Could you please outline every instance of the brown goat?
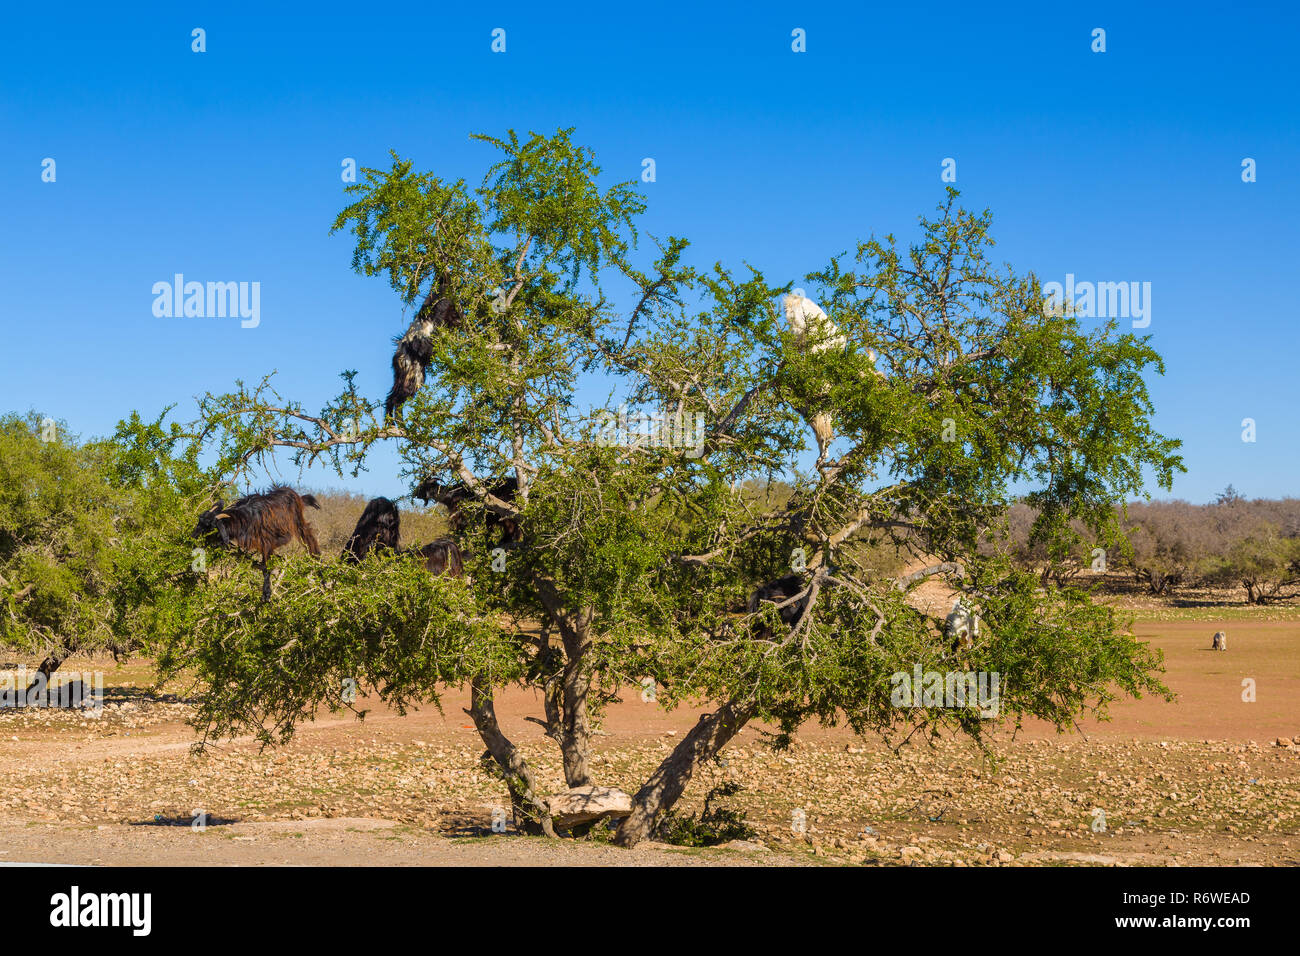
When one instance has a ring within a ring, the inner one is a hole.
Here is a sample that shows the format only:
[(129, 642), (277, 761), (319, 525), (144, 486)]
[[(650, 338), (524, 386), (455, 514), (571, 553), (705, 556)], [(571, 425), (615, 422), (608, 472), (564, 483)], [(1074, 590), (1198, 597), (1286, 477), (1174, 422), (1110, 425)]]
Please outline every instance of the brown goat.
[(201, 515), (194, 531), (195, 536), (225, 548), (236, 548), (260, 556), (259, 566), (263, 574), (263, 602), (270, 599), (269, 557), (281, 547), (298, 537), (313, 555), (320, 555), (320, 548), (313, 529), (304, 514), (304, 504), (319, 509), (319, 504), (312, 495), (300, 495), (292, 488), (277, 485), (267, 492), (246, 495), (227, 507), (219, 500), (216, 506)]
[[(746, 604), (746, 613), (757, 613), (761, 608), (762, 603), (769, 602), (779, 606), (808, 590), (808, 585), (803, 575), (795, 573), (777, 579), (766, 584), (752, 592)], [(780, 619), (788, 626), (793, 626), (803, 613), (807, 601), (806, 597), (779, 608)]]
[(387, 498), (380, 497), (371, 500), (367, 505), (345, 547), (340, 559), (356, 563), (372, 550), (387, 549), (404, 555), (417, 554), (425, 563), (426, 569), (434, 576), (446, 575), (456, 577), (463, 576), (463, 561), (459, 546), (450, 539), (440, 539), (417, 548), (400, 549), (400, 514), (395, 504)]
[(424, 559), (427, 570), (434, 576), (447, 575), (453, 577), (461, 577), (464, 573), (462, 554), (456, 542), (450, 539), (440, 539), (403, 553), (417, 553)]

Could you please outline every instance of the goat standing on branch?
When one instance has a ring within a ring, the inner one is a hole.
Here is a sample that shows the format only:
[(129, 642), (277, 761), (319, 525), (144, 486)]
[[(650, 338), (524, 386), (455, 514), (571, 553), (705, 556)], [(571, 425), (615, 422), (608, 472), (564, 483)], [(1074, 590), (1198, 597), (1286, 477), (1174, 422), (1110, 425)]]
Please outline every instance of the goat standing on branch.
[[(464, 505), (477, 496), (468, 486), (460, 482), (450, 485), (444, 485), (435, 479), (430, 478), (422, 481), (413, 494), (413, 498), (418, 498), (426, 502), (436, 501), (447, 509), (450, 523), (454, 533), (463, 534), (469, 521), (464, 511)], [(518, 520), (514, 516), (497, 514), (489, 507), (486, 514), (486, 527), (489, 534), (499, 529), (501, 536), (496, 542), (490, 542), (490, 547), (510, 542), (518, 542), (523, 538)], [(509, 477), (489, 487), (486, 494), (508, 503), (513, 503), (518, 493), (519, 485), (517, 477)]]
[(952, 609), (946, 618), (945, 627), (946, 632), (953, 640), (955, 649), (971, 650), (975, 639), (979, 637), (979, 628), (980, 620), (974, 610), (964, 606), (959, 596), (955, 601)]
[(451, 539), (440, 539), (417, 548), (402, 550), (400, 546), (400, 514), (396, 505), (387, 498), (380, 497), (371, 500), (367, 505), (345, 547), (340, 560), (358, 564), (370, 551), (383, 549), (402, 554), (417, 554), (424, 562), (427, 570), (434, 576), (448, 575), (454, 577), (463, 576), (463, 561), (459, 547)]
[(810, 589), (804, 575), (797, 573), (792, 573), (763, 585), (751, 593), (746, 605), (746, 612), (752, 614), (759, 611), (763, 602), (769, 602), (777, 605), (781, 619), (787, 626), (792, 626), (799, 620), (807, 603), (807, 598), (797, 601), (792, 600)]
[(319, 504), (312, 495), (302, 495), (287, 486), (275, 486), (269, 492), (246, 495), (227, 507), (219, 499), (216, 506), (201, 515), (194, 531), (195, 536), (225, 548), (235, 548), (260, 555), (259, 566), (263, 574), (262, 600), (269, 601), (271, 592), (268, 562), (271, 554), (298, 537), (314, 557), (320, 555), (320, 548), (313, 529), (304, 514), (304, 504), (319, 509)]
[[(812, 352), (820, 352), (832, 349), (843, 350), (848, 342), (835, 324), (819, 306), (811, 300), (797, 293), (790, 293), (783, 298), (783, 306), (787, 322), (797, 344), (801, 349), (809, 346)], [(818, 445), (819, 455), (824, 456), (834, 436), (831, 414), (825, 411), (802, 410), (803, 415), (814, 432)], [(825, 389), (812, 400), (821, 403), (827, 399), (829, 393)], [(873, 364), (876, 360), (876, 352), (868, 348), (867, 355)], [(884, 377), (877, 369), (876, 375)]]
[(351, 535), (347, 541), (340, 557), (344, 562), (357, 563), (374, 549), (398, 550), (400, 539), (400, 516), (395, 504), (385, 497), (377, 497), (368, 502)]

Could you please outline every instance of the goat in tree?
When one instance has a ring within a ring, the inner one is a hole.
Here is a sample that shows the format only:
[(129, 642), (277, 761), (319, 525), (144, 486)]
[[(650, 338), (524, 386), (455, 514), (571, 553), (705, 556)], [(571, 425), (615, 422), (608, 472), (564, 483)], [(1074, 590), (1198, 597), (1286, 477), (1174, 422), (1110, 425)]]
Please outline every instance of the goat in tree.
[(319, 509), (319, 504), (312, 495), (302, 495), (287, 486), (275, 486), (267, 492), (250, 494), (239, 499), (228, 507), (221, 501), (200, 516), (193, 536), (227, 549), (233, 548), (260, 555), (259, 566), (263, 574), (262, 598), (264, 602), (271, 598), (269, 558), (276, 551), (296, 538), (302, 541), (312, 555), (319, 556), (320, 548), (313, 529), (305, 517), (304, 505)]
[(368, 502), (341, 554), (341, 560), (356, 564), (372, 550), (381, 548), (395, 551), (399, 550), (400, 534), (400, 515), (395, 505), (387, 498), (377, 497)]
[(952, 608), (945, 621), (945, 631), (953, 640), (955, 649), (970, 649), (973, 645), (975, 639), (979, 637), (979, 631), (980, 619), (974, 610), (963, 604), (959, 596), (955, 601)]
[(808, 590), (808, 584), (803, 574), (793, 573), (770, 582), (758, 588), (750, 595), (746, 607), (747, 614), (759, 611), (763, 602), (771, 602), (779, 606), (779, 615), (787, 627), (793, 626), (802, 614), (807, 602), (807, 598), (787, 604), (791, 599)]
[(464, 327), (464, 317), (451, 296), (451, 285), (445, 276), (441, 276), (428, 294), (405, 334), (395, 340), (396, 348), (392, 361), (393, 384), (385, 403), (386, 418), (392, 418), (400, 406), (417, 392), (424, 382), (426, 369), (431, 359), (434, 333), (438, 328), (459, 329)]
[[(832, 349), (845, 349), (847, 340), (835, 324), (819, 306), (811, 300), (797, 293), (790, 293), (783, 298), (783, 306), (787, 322), (798, 346), (808, 345), (814, 353)], [(834, 437), (832, 421), (829, 412), (803, 412), (817, 440), (820, 455), (824, 455)], [(867, 357), (874, 365), (877, 356), (874, 350), (867, 349)], [(876, 370), (876, 375), (883, 378), (883, 374)]]
[[(451, 526), (455, 534), (463, 534), (469, 521), (463, 506), (477, 496), (464, 483), (445, 485), (432, 478), (426, 478), (416, 489), (412, 496), (427, 502), (436, 501), (447, 509)], [(496, 544), (521, 541), (522, 535), (518, 520), (511, 516), (499, 515), (488, 508), (486, 516), (486, 527), (489, 534), (496, 530), (500, 530), (501, 535)], [(517, 477), (510, 477), (488, 487), (488, 494), (508, 503), (514, 501), (519, 487)]]
[(417, 548), (409, 549), (405, 553), (418, 554), (425, 563), (427, 571), (434, 576), (447, 575), (453, 577), (461, 577), (464, 573), (463, 558), (459, 547), (455, 541), (443, 538)]
[(400, 549), (400, 514), (396, 505), (387, 498), (378, 497), (368, 503), (342, 553), (341, 560), (357, 563), (373, 550), (389, 550), (397, 553), (418, 555), (433, 576), (446, 574), (453, 577), (463, 576), (463, 560), (459, 547), (451, 539), (440, 539), (417, 548)]

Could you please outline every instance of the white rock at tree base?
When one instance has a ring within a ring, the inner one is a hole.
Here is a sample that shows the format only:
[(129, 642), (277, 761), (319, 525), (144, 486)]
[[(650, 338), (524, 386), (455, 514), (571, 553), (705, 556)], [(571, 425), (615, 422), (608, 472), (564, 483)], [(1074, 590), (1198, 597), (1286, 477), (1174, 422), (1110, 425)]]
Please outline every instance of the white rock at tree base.
[(548, 797), (545, 802), (553, 817), (556, 825), (566, 828), (600, 819), (604, 817), (625, 817), (631, 814), (631, 796), (617, 788), (598, 786), (576, 787)]

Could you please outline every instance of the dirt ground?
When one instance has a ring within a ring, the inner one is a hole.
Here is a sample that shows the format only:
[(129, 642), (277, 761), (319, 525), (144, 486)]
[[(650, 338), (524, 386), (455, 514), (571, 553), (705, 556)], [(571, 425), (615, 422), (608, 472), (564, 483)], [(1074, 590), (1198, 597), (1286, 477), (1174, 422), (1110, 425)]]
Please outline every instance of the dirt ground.
[[(108, 703), (100, 718), (64, 711), (0, 711), (0, 861), (98, 864), (635, 865), (907, 864), (1004, 865), (1300, 864), (1300, 621), (1263, 613), (1225, 620), (1139, 619), (1136, 632), (1164, 650), (1175, 703), (1144, 699), (1116, 704), (1109, 723), (1081, 722), (1079, 732), (1063, 736), (1041, 725), (998, 736), (996, 769), (964, 741), (907, 747), (899, 753), (838, 728), (807, 727), (792, 750), (778, 754), (763, 746), (763, 728), (749, 728), (692, 784), (682, 810), (696, 812), (709, 788), (730, 780), (744, 786), (729, 802), (757, 832), (747, 847), (692, 849), (650, 843), (629, 853), (599, 839), (551, 841), (490, 832), (493, 810), (507, 805), (503, 786), (479, 765), (482, 745), (463, 712), (463, 694), (447, 694), (441, 715), (434, 707), (402, 717), (378, 707), (363, 721), (331, 715), (303, 726), (289, 747), (262, 752), (248, 740), (226, 743), (195, 756), (187, 702), (147, 697), (149, 663), (68, 662), (65, 671), (104, 669)], [(704, 706), (665, 713), (632, 689), (603, 721), (595, 761), (599, 782), (632, 790), (690, 727)], [(561, 765), (540, 727), (523, 719), (542, 711), (533, 695), (517, 690), (497, 703), (504, 730), (523, 748), (547, 789), (563, 789)], [(1229, 633), (1229, 652), (1209, 651), (1210, 635), (1221, 628)], [(1255, 681), (1255, 702), (1242, 701), (1244, 679)]]

